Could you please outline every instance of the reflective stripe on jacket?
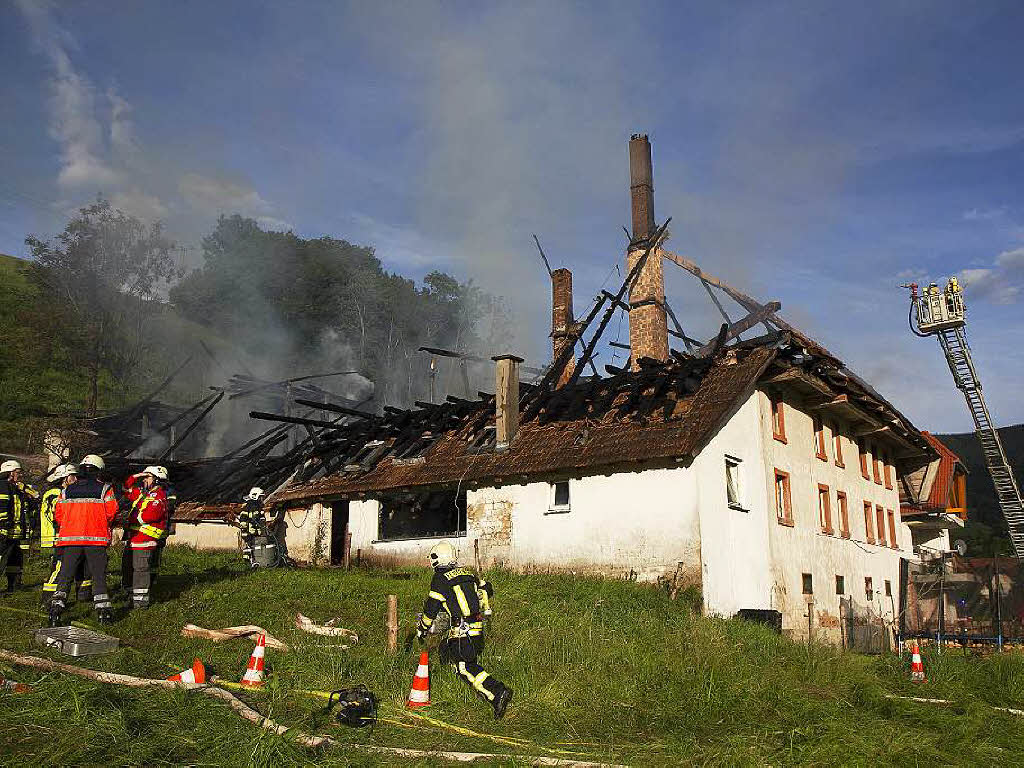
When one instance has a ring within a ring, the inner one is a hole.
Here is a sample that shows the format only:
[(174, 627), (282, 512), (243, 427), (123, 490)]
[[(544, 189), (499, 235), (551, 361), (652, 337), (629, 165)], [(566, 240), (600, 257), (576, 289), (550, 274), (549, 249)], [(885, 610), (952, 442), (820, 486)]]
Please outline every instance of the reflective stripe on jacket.
[(40, 539), (42, 548), (51, 548), (55, 545), (57, 536), (57, 528), (54, 513), (56, 504), (61, 492), (60, 487), (53, 487), (46, 490), (43, 494), (40, 509)]
[(118, 504), (112, 488), (95, 477), (85, 476), (63, 490), (55, 506), (55, 519), (58, 530), (56, 546), (108, 546), (111, 539), (110, 528), (118, 512)]
[(125, 483), (127, 498), (131, 506), (125, 525), (126, 529), (131, 532), (130, 549), (144, 549), (155, 548), (166, 532), (168, 512), (167, 495), (165, 489), (157, 484), (147, 490), (135, 485), (136, 477), (128, 477)]
[(451, 616), (450, 637), (482, 635), (483, 629), (480, 599), (479, 582), (475, 574), (469, 569), (455, 565), (435, 569), (419, 625), (422, 631), (428, 631), (439, 611), (444, 610)]

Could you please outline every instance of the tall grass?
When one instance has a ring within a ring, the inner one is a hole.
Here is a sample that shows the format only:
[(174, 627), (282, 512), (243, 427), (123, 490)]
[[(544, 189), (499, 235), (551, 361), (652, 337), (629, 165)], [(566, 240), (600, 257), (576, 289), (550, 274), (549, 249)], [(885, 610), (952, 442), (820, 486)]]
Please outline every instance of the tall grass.
[[(119, 652), (83, 662), (94, 668), (162, 678), (200, 658), (225, 679), (240, 679), (252, 646), (246, 641), (219, 643), (180, 637), (180, 628), (188, 621), (212, 628), (256, 622), (293, 647), (289, 653), (267, 652), (268, 685), (263, 693), (244, 695), (261, 712), (300, 729), (328, 732), (344, 741), (431, 749), (542, 754), (541, 747), (584, 753), (591, 759), (642, 765), (723, 764), (1017, 764), (1024, 720), (994, 710), (991, 705), (1024, 707), (1024, 660), (1016, 653), (981, 659), (950, 653), (926, 656), (929, 684), (911, 686), (904, 663), (894, 657), (867, 658), (820, 646), (793, 643), (758, 625), (698, 616), (692, 600), (668, 601), (663, 591), (645, 585), (570, 576), (489, 574), (496, 590), (495, 610), (482, 663), (516, 692), (507, 716), (499, 723), (450, 670), (433, 664), (430, 716), (480, 733), (529, 740), (520, 750), (482, 737), (465, 736), (406, 717), (402, 709), (416, 663), (415, 654), (386, 654), (384, 618), (387, 594), (398, 594), (403, 634), (411, 627), (430, 580), (425, 568), (408, 579), (390, 578), (388, 570), (309, 570), (246, 572), (233, 557), (170, 548), (153, 608), (122, 619), (109, 631), (123, 640)], [(14, 668), (7, 673), (36, 685), (32, 694), (0, 694), (0, 761), (21, 765), (303, 765), (369, 765), (389, 762), (340, 748), (313, 753), (246, 723), (216, 702), (180, 691), (136, 691)], [(371, 729), (344, 730), (322, 712), (323, 700), (294, 693), (298, 689), (329, 690), (364, 683), (381, 696), (381, 716), (402, 723), (381, 722)], [(298, 610), (319, 621), (335, 616), (361, 638), (349, 651), (328, 647), (336, 641), (301, 633), (292, 624)], [(44, 617), (1, 611), (0, 646), (36, 654), (29, 633)], [(955, 706), (937, 707), (884, 697), (886, 693), (950, 698)], [(24, 592), (0, 604), (33, 611), (39, 594)], [(37, 584), (43, 572), (35, 567), (28, 575)], [(72, 617), (89, 617), (81, 606)]]

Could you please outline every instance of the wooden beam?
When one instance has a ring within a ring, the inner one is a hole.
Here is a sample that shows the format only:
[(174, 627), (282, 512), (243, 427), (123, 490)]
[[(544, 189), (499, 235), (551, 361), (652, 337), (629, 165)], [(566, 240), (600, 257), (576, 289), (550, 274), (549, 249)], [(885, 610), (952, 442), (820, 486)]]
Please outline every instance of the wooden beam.
[[(747, 316), (728, 326), (725, 336), (726, 342), (736, 337), (743, 332), (766, 320), (782, 307), (778, 301), (773, 301), (750, 312)], [(716, 344), (718, 337), (703, 345), (695, 354), (699, 357), (707, 356)]]

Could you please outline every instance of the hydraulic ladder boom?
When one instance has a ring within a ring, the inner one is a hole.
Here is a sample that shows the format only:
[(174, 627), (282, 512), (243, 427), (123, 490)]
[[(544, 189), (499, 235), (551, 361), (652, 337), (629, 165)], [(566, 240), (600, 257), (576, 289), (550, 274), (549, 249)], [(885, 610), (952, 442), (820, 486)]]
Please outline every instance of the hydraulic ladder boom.
[(932, 283), (919, 298), (916, 285), (911, 284), (911, 299), (917, 312), (917, 329), (911, 328), (920, 336), (937, 335), (956, 385), (963, 393), (972, 416), (988, 470), (993, 481), (999, 505), (1008, 528), (1017, 558), (1024, 557), (1024, 502), (998, 433), (991, 420), (965, 333), (966, 318), (962, 294), (954, 277), (942, 292)]

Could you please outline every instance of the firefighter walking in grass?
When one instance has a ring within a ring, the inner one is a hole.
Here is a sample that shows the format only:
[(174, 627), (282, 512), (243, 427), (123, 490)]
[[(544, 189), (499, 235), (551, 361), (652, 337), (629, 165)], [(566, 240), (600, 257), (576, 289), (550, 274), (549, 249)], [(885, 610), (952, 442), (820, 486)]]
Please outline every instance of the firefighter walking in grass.
[(457, 555), (454, 546), (447, 542), (441, 542), (430, 549), (429, 558), (434, 570), (429, 592), (417, 629), (417, 635), (422, 642), (440, 611), (448, 612), (452, 625), (439, 648), (442, 661), (454, 665), (459, 675), (479, 696), (492, 705), (496, 719), (502, 718), (513, 693), (508, 687), (485, 671), (477, 660), (483, 649), (483, 631), (484, 611), (489, 612), (490, 598), (493, 593), (489, 584), (480, 581), (472, 571), (457, 564)]
[(20, 586), (25, 555), (30, 545), (30, 512), (40, 495), (36, 490), (21, 480), (22, 470), (20, 463), (14, 459), (0, 463), (0, 570), (6, 574), (7, 592), (12, 592)]
[(151, 597), (150, 593), (158, 548), (168, 526), (169, 505), (166, 487), (168, 472), (164, 466), (148, 466), (144, 471), (131, 476), (125, 482), (126, 500), (130, 506), (125, 523), (125, 546), (122, 556), (122, 589), (131, 589), (129, 608), (145, 608), (149, 606)]
[[(49, 486), (42, 496), (40, 511), (40, 537), (41, 551), (43, 555), (50, 554), (50, 575), (43, 585), (43, 604), (48, 607), (53, 594), (56, 590), (61, 567), (60, 549), (56, 546), (58, 534), (55, 512), (56, 504), (63, 489), (74, 483), (77, 479), (78, 468), (71, 464), (64, 464), (56, 467), (47, 479)], [(75, 577), (78, 584), (76, 598), (78, 602), (92, 602), (92, 582), (86, 572), (85, 561), (81, 560)]]
[(111, 540), (111, 527), (118, 512), (118, 504), (112, 488), (97, 476), (104, 464), (100, 456), (88, 455), (80, 463), (77, 479), (61, 491), (55, 506), (54, 516), (57, 527), (57, 546), (61, 551), (61, 568), (50, 606), (50, 626), (60, 626), (62, 614), (66, 607), (69, 591), (81, 561), (85, 560), (93, 585), (93, 601), (100, 623), (112, 621), (112, 609), (106, 583), (107, 549)]

